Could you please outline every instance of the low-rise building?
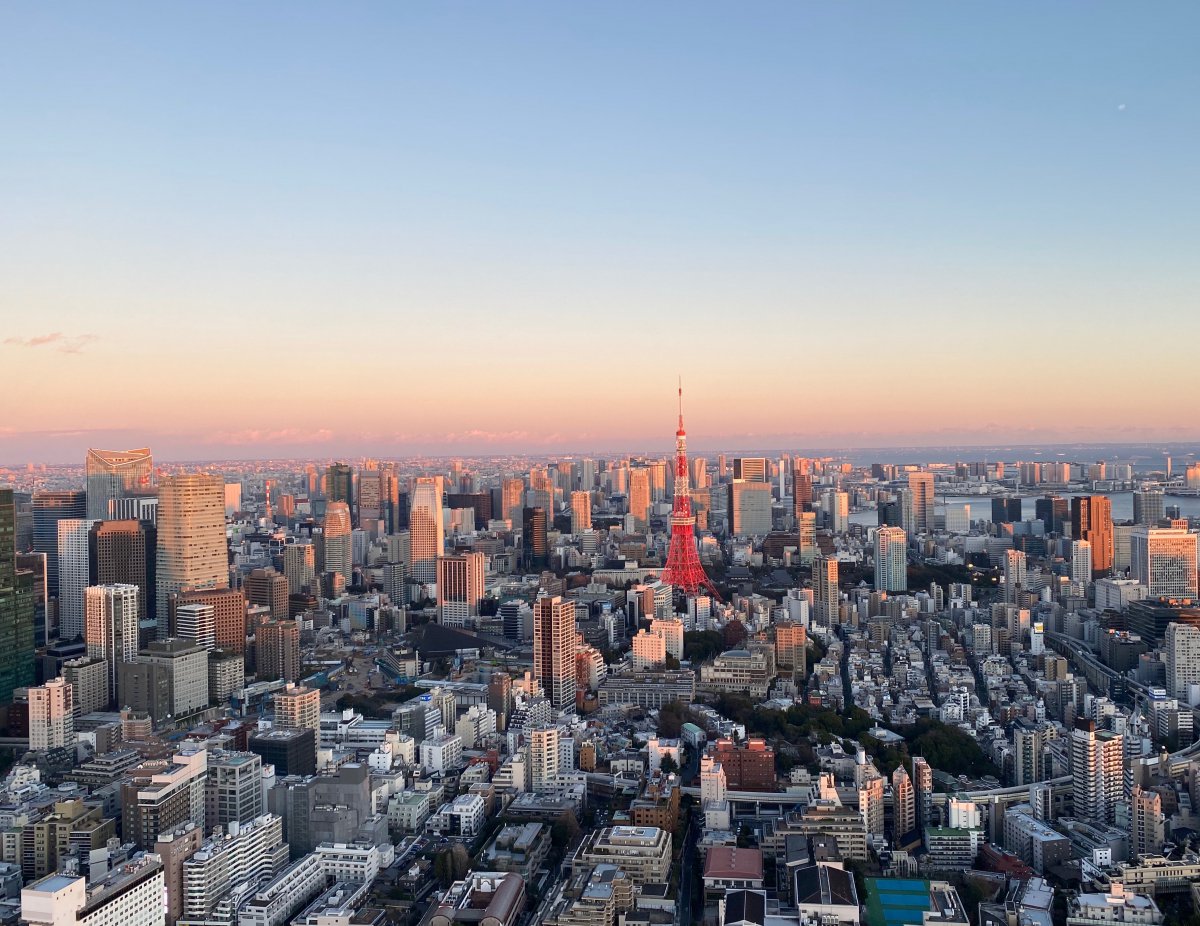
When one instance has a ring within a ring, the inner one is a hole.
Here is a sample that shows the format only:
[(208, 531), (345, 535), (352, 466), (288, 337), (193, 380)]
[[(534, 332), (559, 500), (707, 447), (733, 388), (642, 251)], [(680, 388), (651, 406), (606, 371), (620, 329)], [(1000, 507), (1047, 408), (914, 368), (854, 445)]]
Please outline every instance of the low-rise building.
[(668, 881), (672, 852), (672, 838), (669, 831), (655, 827), (611, 826), (587, 834), (570, 862), (573, 868), (579, 865), (612, 865), (621, 869), (638, 885)]

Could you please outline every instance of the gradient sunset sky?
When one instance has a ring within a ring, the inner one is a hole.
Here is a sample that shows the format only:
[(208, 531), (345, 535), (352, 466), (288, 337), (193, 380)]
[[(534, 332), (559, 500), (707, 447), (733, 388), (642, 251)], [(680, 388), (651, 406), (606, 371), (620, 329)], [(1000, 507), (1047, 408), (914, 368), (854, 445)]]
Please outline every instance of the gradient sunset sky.
[(1200, 439), (1194, 359), (1200, 325), (1200, 3), (807, 3), (11, 3), (0, 6), (0, 371), (0, 462), (82, 460), (86, 447), (151, 446), (159, 459), (261, 456), (579, 451), (672, 446), (676, 373), (683, 373), (691, 444), (698, 449)]

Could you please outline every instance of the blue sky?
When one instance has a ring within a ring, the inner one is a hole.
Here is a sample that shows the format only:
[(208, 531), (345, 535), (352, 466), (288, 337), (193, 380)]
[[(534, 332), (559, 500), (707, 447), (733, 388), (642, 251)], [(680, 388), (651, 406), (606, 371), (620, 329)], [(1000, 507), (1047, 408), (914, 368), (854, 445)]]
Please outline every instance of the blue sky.
[(76, 457), (78, 446), (140, 432), (167, 457), (268, 443), (301, 451), (332, 443), (351, 451), (516, 449), (669, 444), (675, 372), (688, 375), (691, 432), (711, 445), (936, 443), (1033, 439), (1199, 438), (1190, 374), (1168, 359), (1198, 334), (1200, 7), (1192, 3), (890, 3), (750, 4), (10, 4), (0, 9), (0, 260), (1, 364), (40, 388), (33, 398), (0, 397), (0, 458)]

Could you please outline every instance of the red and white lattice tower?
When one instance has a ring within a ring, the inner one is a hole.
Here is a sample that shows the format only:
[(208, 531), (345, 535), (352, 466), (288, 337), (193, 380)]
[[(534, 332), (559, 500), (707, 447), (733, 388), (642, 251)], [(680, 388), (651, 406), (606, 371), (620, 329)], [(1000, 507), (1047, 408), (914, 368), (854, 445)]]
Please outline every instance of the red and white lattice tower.
[(667, 563), (660, 579), (691, 597), (706, 591), (713, 597), (719, 600), (720, 596), (712, 582), (706, 574), (699, 560), (694, 533), (695, 518), (692, 509), (686, 439), (682, 411), (682, 388), (679, 384), (679, 424), (677, 432), (673, 508), (670, 520), (671, 535)]

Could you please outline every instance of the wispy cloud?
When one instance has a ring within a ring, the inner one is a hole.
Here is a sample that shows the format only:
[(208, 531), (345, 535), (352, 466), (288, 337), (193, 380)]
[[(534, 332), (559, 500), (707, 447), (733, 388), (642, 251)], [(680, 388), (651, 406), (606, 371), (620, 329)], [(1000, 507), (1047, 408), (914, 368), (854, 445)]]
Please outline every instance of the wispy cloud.
[(255, 429), (251, 428), (232, 431), (218, 431), (205, 436), (205, 442), (209, 444), (242, 446), (261, 444), (266, 445), (287, 444), (328, 443), (334, 439), (334, 431), (327, 429), (305, 429), (293, 428), (271, 429)]
[(68, 335), (58, 331), (26, 338), (13, 337), (5, 338), (3, 343), (7, 345), (28, 348), (38, 348), (47, 347), (58, 352), (72, 354), (81, 353), (85, 347), (98, 340), (98, 336), (93, 334)]

